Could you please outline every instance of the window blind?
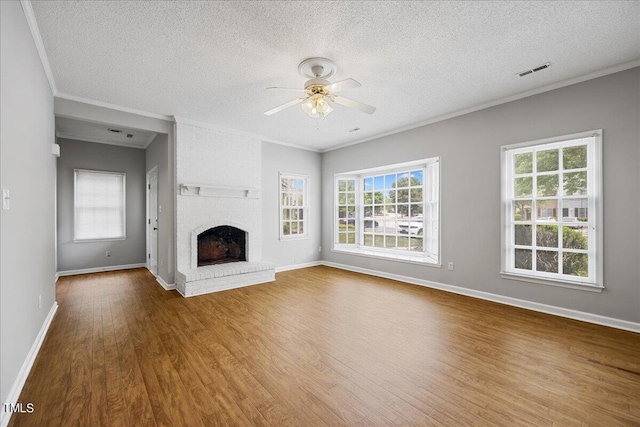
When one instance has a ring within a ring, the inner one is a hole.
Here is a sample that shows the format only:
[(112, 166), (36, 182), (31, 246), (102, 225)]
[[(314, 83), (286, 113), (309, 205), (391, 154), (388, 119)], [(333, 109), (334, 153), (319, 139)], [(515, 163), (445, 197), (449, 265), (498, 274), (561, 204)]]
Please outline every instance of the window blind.
[(78, 241), (85, 240), (116, 239), (126, 239), (125, 210), (125, 181), (126, 177), (124, 173), (94, 171), (75, 169), (75, 198), (74, 202), (75, 210), (74, 240)]

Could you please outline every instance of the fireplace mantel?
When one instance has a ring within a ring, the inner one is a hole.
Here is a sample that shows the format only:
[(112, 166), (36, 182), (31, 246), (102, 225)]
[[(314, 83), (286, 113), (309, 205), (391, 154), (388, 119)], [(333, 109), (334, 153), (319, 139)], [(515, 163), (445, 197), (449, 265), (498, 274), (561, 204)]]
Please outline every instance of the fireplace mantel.
[(236, 198), (259, 199), (261, 195), (261, 190), (254, 188), (222, 187), (205, 184), (188, 184), (184, 183), (180, 185), (180, 195), (187, 196), (223, 197), (226, 198)]

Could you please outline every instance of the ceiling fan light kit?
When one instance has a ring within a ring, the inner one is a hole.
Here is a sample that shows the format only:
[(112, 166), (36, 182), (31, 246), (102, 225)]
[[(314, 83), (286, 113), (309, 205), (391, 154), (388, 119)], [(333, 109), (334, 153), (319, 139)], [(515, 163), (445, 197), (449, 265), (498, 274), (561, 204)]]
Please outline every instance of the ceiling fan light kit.
[[(327, 79), (335, 74), (337, 67), (335, 63), (328, 59), (315, 57), (306, 59), (299, 64), (298, 69), (302, 76), (309, 78), (305, 83), (303, 92), (306, 96), (288, 102), (265, 112), (264, 115), (271, 115), (290, 107), (301, 103), (302, 110), (309, 116), (313, 118), (324, 118), (334, 110), (329, 101), (370, 114), (376, 111), (374, 107), (334, 94), (343, 90), (355, 88), (362, 86), (358, 82), (353, 79), (347, 79), (334, 83), (330, 83)], [(270, 87), (266, 89), (275, 89), (298, 90), (300, 89)]]

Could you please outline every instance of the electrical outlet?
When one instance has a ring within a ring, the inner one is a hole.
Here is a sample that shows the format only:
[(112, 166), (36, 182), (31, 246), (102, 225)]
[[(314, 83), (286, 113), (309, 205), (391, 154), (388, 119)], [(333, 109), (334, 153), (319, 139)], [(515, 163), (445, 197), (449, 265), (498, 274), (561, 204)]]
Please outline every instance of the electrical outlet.
[(40, 309), (42, 305), (42, 298), (40, 294), (38, 297), (38, 308)]
[(322, 248), (323, 247), (319, 246), (318, 251), (320, 254), (322, 252)]
[(106, 250), (106, 257), (111, 257), (111, 250)]
[(454, 263), (452, 262), (448, 262), (448, 270), (453, 271), (454, 269)]

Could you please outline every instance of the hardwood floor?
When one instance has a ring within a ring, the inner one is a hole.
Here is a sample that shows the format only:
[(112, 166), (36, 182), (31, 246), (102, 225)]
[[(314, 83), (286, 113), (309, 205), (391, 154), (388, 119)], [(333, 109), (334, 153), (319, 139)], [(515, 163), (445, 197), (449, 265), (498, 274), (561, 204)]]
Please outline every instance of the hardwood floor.
[(579, 322), (407, 284), (324, 267), (278, 273), (276, 282), (185, 299), (174, 291), (165, 292), (145, 269), (62, 277), (57, 286), (58, 311), (18, 401), (34, 405), (33, 414), (13, 414), (12, 426), (208, 426), (223, 425), (320, 426), (324, 425), (527, 426), (640, 426), (640, 334)]

